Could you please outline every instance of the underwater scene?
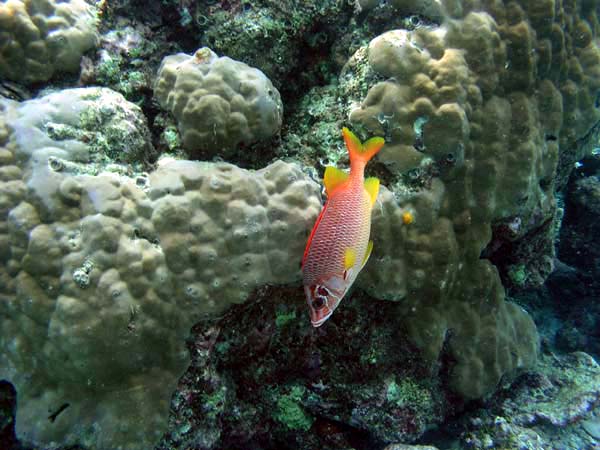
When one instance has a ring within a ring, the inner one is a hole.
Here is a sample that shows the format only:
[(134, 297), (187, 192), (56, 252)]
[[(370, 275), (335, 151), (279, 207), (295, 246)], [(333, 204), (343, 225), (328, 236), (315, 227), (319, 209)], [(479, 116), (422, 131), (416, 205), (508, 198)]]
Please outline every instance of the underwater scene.
[(600, 0), (0, 0), (0, 450), (600, 450)]

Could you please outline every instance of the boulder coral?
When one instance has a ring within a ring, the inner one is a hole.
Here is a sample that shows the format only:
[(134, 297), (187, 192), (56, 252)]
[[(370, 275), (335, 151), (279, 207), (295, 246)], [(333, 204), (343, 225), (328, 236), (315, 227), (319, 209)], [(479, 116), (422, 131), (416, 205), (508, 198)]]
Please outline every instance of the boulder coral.
[(181, 53), (165, 57), (159, 69), (155, 86), (155, 97), (162, 106), (171, 112), (176, 119), (184, 147), (192, 157), (201, 156), (205, 157), (218, 156), (227, 158), (233, 155), (239, 146), (252, 144), (269, 139), (278, 133), (282, 123), (283, 107), (279, 93), (268, 78), (260, 70), (228, 57), (219, 57), (207, 47), (203, 47), (191, 55)]
[(24, 83), (32, 83), (50, 80), (56, 73), (71, 73), (79, 71), (81, 58), (84, 53), (94, 47), (97, 41), (96, 20), (96, 9), (83, 0), (7, 0), (0, 3), (0, 77)]
[[(48, 130), (72, 127), (98, 107), (113, 109), (113, 115), (128, 117), (124, 122), (138, 120), (137, 128), (146, 127), (140, 110), (109, 89), (89, 88), (63, 91), (23, 103), (1, 100), (0, 162), (0, 378), (11, 381), (18, 391), (17, 434), (24, 441), (43, 446), (56, 442), (102, 448), (149, 449), (166, 429), (170, 397), (189, 360), (184, 343), (192, 325), (202, 317), (222, 314), (231, 304), (244, 302), (254, 288), (269, 283), (289, 283), (297, 280), (305, 236), (320, 208), (319, 187), (292, 164), (277, 162), (253, 173), (226, 163), (209, 163), (160, 159), (156, 169), (147, 174), (119, 161), (128, 160), (124, 151), (101, 164), (89, 139), (58, 138)], [(128, 149), (141, 160), (153, 147), (142, 138)]]
[[(91, 88), (61, 91), (21, 103), (0, 99), (0, 378), (10, 380), (18, 392), (16, 431), (24, 442), (46, 447), (55, 443), (102, 448), (151, 449), (166, 428), (170, 397), (189, 360), (184, 344), (191, 326), (202, 317), (220, 317), (231, 305), (244, 302), (253, 290), (269, 283), (298, 283), (301, 254), (307, 234), (321, 208), (320, 187), (296, 164), (279, 161), (253, 172), (229, 164), (157, 158), (141, 110), (108, 89)], [(504, 376), (535, 363), (539, 340), (534, 323), (523, 309), (507, 300), (496, 268), (484, 256), (497, 224), (506, 224), (509, 239), (518, 239), (556, 217), (556, 175), (584, 153), (575, 147), (599, 121), (600, 53), (597, 44), (597, 1), (429, 1), (416, 11), (438, 24), (386, 31), (356, 52), (340, 76), (341, 97), (348, 98), (348, 120), (355, 129), (387, 139), (377, 167), (388, 187), (381, 189), (373, 214), (374, 251), (357, 284), (375, 298), (400, 302), (404, 322), (386, 316), (395, 331), (405, 331), (434, 369), (442, 356), (452, 390), (468, 400), (491, 394)], [(194, 55), (174, 55), (164, 58), (155, 87), (155, 98), (176, 117), (184, 145), (193, 157), (233, 156), (240, 146), (271, 138), (281, 127), (281, 100), (269, 80), (258, 70), (203, 48)], [(28, 63), (17, 49), (11, 59), (26, 68), (25, 81), (47, 80), (57, 67)], [(0, 7), (2, 30), (26, 16), (15, 13), (24, 2), (9, 0)], [(373, 430), (377, 414), (360, 414), (360, 425)], [(38, 42), (35, 31), (22, 40), (13, 37), (1, 43)], [(298, 402), (299, 392), (290, 391), (280, 409)], [(398, 392), (391, 379), (388, 403), (399, 403)], [(397, 0), (390, 2), (402, 12), (417, 2)], [(81, 52), (73, 52), (68, 61), (63, 67), (73, 67)], [(55, 4), (62, 8), (83, 3), (72, 0)], [(307, 421), (293, 420), (298, 429), (310, 426)], [(8, 60), (0, 43), (1, 62)], [(55, 5), (31, 0), (30, 5)]]
[[(532, 319), (519, 307), (507, 301), (495, 266), (480, 257), (490, 242), (495, 224), (510, 224), (510, 239), (515, 239), (553, 219), (556, 209), (554, 190), (559, 162), (582, 156), (568, 153), (578, 139), (585, 137), (600, 118), (600, 51), (594, 39), (597, 32), (597, 2), (439, 2), (438, 6), (446, 17), (441, 25), (387, 31), (374, 39), (349, 62), (346, 70), (350, 77), (373, 71), (384, 80), (370, 85), (366, 97), (350, 105), (349, 121), (373, 134), (385, 135), (387, 142), (378, 158), (397, 181), (391, 193), (383, 191), (374, 212), (375, 251), (360, 284), (375, 297), (406, 302), (406, 322), (413, 339), (434, 362), (446, 343), (454, 363), (450, 374), (452, 387), (466, 398), (477, 398), (491, 393), (503, 376), (516, 368), (531, 365), (536, 359), (537, 335)], [(413, 213), (414, 223), (402, 227), (402, 211)]]

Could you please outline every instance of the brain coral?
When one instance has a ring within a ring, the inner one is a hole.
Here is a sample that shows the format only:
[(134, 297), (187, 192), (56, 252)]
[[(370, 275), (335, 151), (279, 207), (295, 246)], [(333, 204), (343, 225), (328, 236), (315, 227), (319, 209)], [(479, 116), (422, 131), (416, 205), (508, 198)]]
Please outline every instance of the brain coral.
[(231, 157), (239, 145), (249, 145), (272, 137), (279, 131), (282, 122), (283, 108), (279, 93), (266, 76), (259, 70), (227, 57), (220, 57), (204, 46), (191, 56), (182, 53), (165, 57), (160, 67), (155, 85), (155, 95), (160, 104), (171, 112), (177, 121), (184, 147), (193, 155)]
[[(320, 209), (319, 186), (305, 177), (297, 166), (279, 162), (253, 173), (231, 165), (161, 159), (156, 170), (147, 175), (115, 158), (112, 162), (97, 158), (90, 139), (56, 137), (56, 130), (73, 127), (73, 117), (84, 117), (109, 107), (112, 113), (145, 128), (139, 109), (108, 89), (90, 88), (67, 90), (22, 103), (3, 100), (0, 104), (0, 320), (0, 379), (10, 380), (18, 391), (17, 434), (24, 441), (44, 447), (55, 441), (67, 445), (78, 443), (94, 448), (149, 449), (159, 439), (167, 424), (170, 397), (189, 360), (184, 343), (194, 322), (206, 315), (221, 314), (230, 304), (243, 302), (251, 290), (266, 283), (285, 283), (297, 280), (305, 236)], [(145, 155), (152, 147), (143, 139), (133, 140), (132, 154)]]
[[(360, 78), (370, 71), (384, 80), (370, 85), (366, 97), (350, 104), (349, 120), (388, 140), (379, 157), (397, 180), (391, 192), (383, 192), (374, 211), (375, 252), (360, 282), (373, 296), (406, 301), (406, 323), (412, 337), (433, 361), (437, 358), (446, 342), (453, 358), (451, 385), (469, 399), (490, 393), (505, 373), (535, 362), (537, 336), (533, 322), (522, 309), (505, 301), (497, 270), (481, 256), (491, 240), (493, 227), (504, 225), (511, 239), (522, 238), (527, 232), (552, 220), (556, 211), (554, 184), (559, 164), (570, 163), (582, 155), (567, 152), (600, 120), (600, 52), (595, 40), (598, 24), (596, 9), (599, 2), (474, 2), (445, 2), (445, 19), (441, 25), (388, 31), (373, 40), (350, 60), (345, 70), (352, 86), (360, 85)], [(402, 212), (412, 212), (415, 223), (402, 226)]]
[(19, 82), (30, 83), (49, 80), (55, 74), (61, 72), (75, 72), (79, 70), (81, 55), (95, 46), (97, 37), (96, 32), (95, 9), (83, 0), (7, 0), (0, 3), (0, 76)]

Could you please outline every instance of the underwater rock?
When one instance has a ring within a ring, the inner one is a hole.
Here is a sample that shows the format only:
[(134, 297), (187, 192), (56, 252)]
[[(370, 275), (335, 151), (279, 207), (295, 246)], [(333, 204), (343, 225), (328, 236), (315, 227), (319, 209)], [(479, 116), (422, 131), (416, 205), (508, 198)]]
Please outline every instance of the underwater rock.
[(436, 447), (431, 446), (427, 445), (418, 445), (396, 444), (392, 444), (385, 447), (384, 450), (438, 450), (438, 448)]
[(594, 239), (590, 240), (589, 236), (600, 236), (600, 181), (597, 174), (592, 176), (582, 177), (574, 177), (568, 185), (565, 212), (559, 245), (559, 256), (562, 261), (578, 269), (592, 283), (600, 268), (600, 243)]
[(600, 439), (600, 420), (597, 416), (592, 419), (583, 421), (582, 426), (587, 433), (592, 437), (596, 439)]
[(432, 372), (394, 319), (402, 314), (401, 304), (393, 302), (378, 302), (356, 291), (336, 313), (335, 322), (317, 329), (310, 327), (302, 289), (269, 287), (255, 291), (249, 303), (234, 307), (223, 319), (202, 321), (194, 326), (193, 337), (187, 343), (193, 361), (179, 383), (176, 395), (173, 399), (168, 433), (157, 449), (163, 450), (195, 447), (214, 450), (258, 448), (265, 450), (288, 448), (302, 449), (331, 448), (381, 448), (391, 442), (413, 442), (456, 407), (443, 394), (443, 376)]
[(510, 388), (502, 389), (486, 404), (486, 408), (463, 420), (466, 429), (461, 438), (462, 443), (469, 448), (480, 450), (494, 446), (516, 448), (593, 448), (594, 442), (593, 437), (585, 433), (575, 432), (577, 428), (586, 427), (587, 420), (595, 420), (592, 413), (600, 402), (600, 366), (586, 353), (574, 353), (562, 356), (548, 354), (544, 355), (535, 370), (521, 376)]

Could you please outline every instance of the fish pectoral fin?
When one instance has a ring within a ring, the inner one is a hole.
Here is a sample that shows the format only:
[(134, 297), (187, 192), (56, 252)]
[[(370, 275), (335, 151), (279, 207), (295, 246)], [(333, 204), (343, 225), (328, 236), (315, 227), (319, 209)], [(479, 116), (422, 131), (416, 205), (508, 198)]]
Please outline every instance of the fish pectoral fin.
[(362, 270), (366, 264), (372, 252), (373, 248), (373, 241), (371, 240), (369, 240), (368, 244), (367, 249), (363, 258), (361, 269)]
[(356, 251), (352, 248), (348, 248), (345, 250), (344, 257), (344, 270), (348, 270), (354, 266), (356, 262)]
[(365, 188), (369, 194), (371, 202), (371, 208), (375, 204), (379, 191), (380, 182), (378, 178), (374, 177), (370, 177), (365, 180), (364, 185)]
[(330, 196), (335, 189), (349, 178), (349, 174), (333, 166), (327, 166), (325, 170), (323, 181), (325, 186), (327, 195)]

